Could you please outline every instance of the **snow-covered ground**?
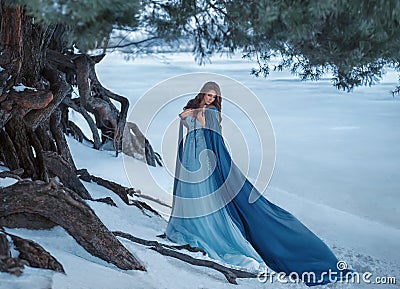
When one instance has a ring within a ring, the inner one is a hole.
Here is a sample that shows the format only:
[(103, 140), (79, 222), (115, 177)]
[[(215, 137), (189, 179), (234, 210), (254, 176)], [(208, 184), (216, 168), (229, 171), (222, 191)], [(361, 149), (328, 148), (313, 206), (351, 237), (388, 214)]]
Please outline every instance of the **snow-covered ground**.
[[(156, 59), (144, 57), (128, 63), (119, 55), (109, 55), (97, 67), (100, 79), (106, 87), (130, 99), (130, 112), (134, 110), (134, 104), (150, 89), (161, 81), (184, 73), (201, 72), (219, 73), (235, 79), (253, 91), (270, 116), (276, 139), (276, 164), (272, 178), (264, 194), (268, 199), (291, 212), (327, 243), (337, 256), (359, 272), (372, 272), (371, 282), (377, 277), (394, 276), (400, 283), (400, 263), (398, 256), (400, 233), (400, 155), (398, 126), (400, 119), (400, 96), (392, 97), (389, 91), (397, 84), (397, 75), (389, 71), (381, 83), (375, 86), (358, 88), (352, 93), (341, 92), (331, 86), (329, 78), (316, 82), (302, 82), (287, 72), (273, 73), (266, 79), (250, 76), (249, 71), (253, 64), (242, 60), (238, 54), (232, 58), (214, 58), (213, 63), (202, 67), (197, 66), (190, 54), (181, 53), (169, 56), (169, 63), (163, 63)], [(239, 285), (230, 285), (219, 272), (206, 268), (193, 266), (172, 258), (163, 256), (142, 246), (120, 238), (122, 243), (145, 264), (148, 272), (124, 271), (89, 254), (74, 241), (62, 228), (57, 227), (49, 231), (45, 230), (7, 229), (11, 233), (36, 241), (55, 256), (64, 266), (67, 275), (27, 267), (19, 278), (0, 272), (0, 288), (173, 288), (289, 288), (307, 288), (302, 284), (261, 283), (256, 280), (238, 279)], [(71, 150), (78, 168), (87, 168), (91, 173), (140, 190), (145, 194), (170, 202), (172, 190), (172, 178), (163, 167), (149, 167), (140, 161), (127, 159), (106, 151), (96, 151), (68, 137)], [(145, 216), (135, 207), (125, 205), (114, 193), (91, 183), (83, 183), (94, 198), (109, 196), (117, 203), (117, 208), (96, 202), (88, 202), (109, 229), (122, 231), (147, 239), (157, 239), (156, 235), (162, 234), (166, 226), (167, 214), (162, 218)], [(398, 288), (399, 285), (374, 285), (361, 281), (360, 284), (332, 284), (322, 287), (331, 288)], [(157, 151), (162, 152), (162, 132), (154, 129), (146, 135)], [(248, 139), (249, 151), (255, 160), (258, 152), (255, 143)], [(168, 112), (160, 112), (157, 119), (171, 123)], [(0, 179), (0, 186), (6, 186), (13, 182), (8, 179)], [(168, 209), (150, 202), (155, 208), (166, 213)], [(231, 107), (223, 102), (223, 111), (228, 114)], [(240, 115), (232, 115), (237, 122), (244, 122)], [(73, 117), (81, 124), (79, 116), (74, 113)], [(176, 109), (175, 117), (181, 111), (179, 105)], [(257, 166), (256, 160), (249, 166)], [(125, 171), (124, 160), (129, 172)], [(172, 150), (176, 143), (170, 143)]]

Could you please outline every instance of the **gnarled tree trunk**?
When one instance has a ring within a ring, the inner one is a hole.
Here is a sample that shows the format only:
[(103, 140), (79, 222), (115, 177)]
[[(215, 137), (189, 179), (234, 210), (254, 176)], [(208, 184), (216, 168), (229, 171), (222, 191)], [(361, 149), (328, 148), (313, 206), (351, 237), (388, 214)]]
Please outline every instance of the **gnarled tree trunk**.
[[(68, 115), (69, 108), (76, 110), (84, 116), (92, 131), (94, 148), (110, 147), (118, 153), (121, 149), (122, 140), (129, 103), (126, 98), (113, 93), (102, 86), (96, 76), (95, 66), (105, 55), (89, 56), (85, 54), (74, 54), (74, 50), (67, 46), (65, 34), (69, 28), (63, 25), (54, 25), (36, 24), (21, 6), (8, 6), (0, 0), (0, 163), (12, 170), (18, 170), (22, 178), (32, 178), (31, 185), (25, 184), (24, 189), (33, 191), (26, 194), (9, 195), (7, 190), (2, 190), (8, 201), (22, 203), (32, 201), (38, 193), (43, 203), (52, 204), (52, 192), (62, 196), (56, 206), (41, 207), (37, 210), (26, 211), (28, 207), (22, 208), (2, 203), (1, 213), (3, 226), (24, 225), (28, 227), (33, 215), (39, 226), (52, 216), (57, 216), (57, 210), (61, 210), (63, 200), (67, 209), (70, 195), (76, 194), (85, 199), (92, 199), (77, 176), (77, 170), (66, 141), (64, 133), (71, 132), (81, 140), (88, 139), (77, 126), (70, 121)], [(125, 269), (145, 269), (104, 226), (91, 227), (96, 238), (84, 237), (84, 222), (80, 230), (73, 230), (73, 217), (64, 216), (63, 224), (59, 224), (56, 219), (51, 221), (62, 226), (80, 243), (92, 253)], [(157, 156), (148, 144), (146, 161), (154, 166)], [(67, 189), (62, 191), (56, 186), (50, 184), (53, 177), (57, 177)], [(78, 86), (79, 97), (72, 98), (72, 86)], [(111, 98), (121, 103), (120, 111), (112, 104)], [(112, 255), (112, 250), (124, 253), (120, 255)], [(35, 180), (44, 181), (43, 189)], [(89, 113), (95, 116), (94, 121)], [(20, 216), (31, 216), (24, 219)], [(43, 194), (44, 187), (47, 193)]]

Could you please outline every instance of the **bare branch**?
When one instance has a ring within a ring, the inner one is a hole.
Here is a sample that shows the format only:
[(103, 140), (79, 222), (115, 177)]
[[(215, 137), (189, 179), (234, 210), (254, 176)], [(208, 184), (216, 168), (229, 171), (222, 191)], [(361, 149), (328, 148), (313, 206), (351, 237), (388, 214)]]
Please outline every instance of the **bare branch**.
[(108, 49), (123, 48), (131, 46), (137, 46), (144, 43), (154, 40), (158, 39), (159, 38), (155, 36), (153, 37), (152, 37), (138, 41), (132, 41), (127, 43), (114, 45), (115, 46), (109, 46), (107, 47)]
[(115, 236), (119, 236), (127, 239), (133, 242), (138, 243), (144, 245), (151, 246), (150, 250), (151, 249), (156, 251), (163, 255), (169, 256), (183, 261), (193, 265), (207, 267), (218, 271), (224, 274), (229, 283), (237, 284), (236, 278), (257, 278), (257, 274), (236, 269), (226, 267), (220, 264), (210, 260), (198, 259), (195, 258), (172, 249), (170, 249), (174, 247), (164, 244), (160, 243), (156, 241), (145, 240), (131, 235), (126, 233), (116, 231), (118, 232), (113, 232)]

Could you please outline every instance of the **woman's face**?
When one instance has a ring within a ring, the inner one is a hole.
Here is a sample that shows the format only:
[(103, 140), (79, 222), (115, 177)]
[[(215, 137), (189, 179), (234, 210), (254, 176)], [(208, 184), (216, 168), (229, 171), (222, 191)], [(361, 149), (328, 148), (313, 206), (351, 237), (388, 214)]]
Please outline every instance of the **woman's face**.
[(213, 103), (216, 98), (216, 91), (214, 90), (209, 90), (209, 91), (205, 93), (204, 98), (204, 103), (207, 105), (211, 104), (212, 103)]

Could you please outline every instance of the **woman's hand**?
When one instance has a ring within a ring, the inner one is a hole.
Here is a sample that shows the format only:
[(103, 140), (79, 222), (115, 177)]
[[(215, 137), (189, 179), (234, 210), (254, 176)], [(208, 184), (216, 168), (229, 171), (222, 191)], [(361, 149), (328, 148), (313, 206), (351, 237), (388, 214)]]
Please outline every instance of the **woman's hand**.
[(181, 119), (190, 115), (193, 115), (193, 109), (189, 108), (191, 109), (187, 109), (183, 111), (183, 112), (179, 114), (179, 116)]

